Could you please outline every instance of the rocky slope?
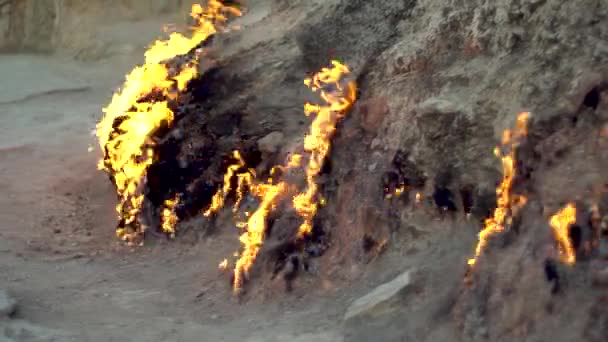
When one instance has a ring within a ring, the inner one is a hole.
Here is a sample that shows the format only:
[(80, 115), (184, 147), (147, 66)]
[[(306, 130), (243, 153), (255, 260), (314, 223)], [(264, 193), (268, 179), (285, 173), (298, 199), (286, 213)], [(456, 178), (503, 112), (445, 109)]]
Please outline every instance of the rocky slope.
[[(291, 153), (309, 127), (298, 108), (309, 98), (300, 81), (335, 57), (351, 66), (359, 87), (359, 101), (341, 124), (331, 152), (330, 166), (320, 180), (327, 203), (320, 214), (322, 228), (332, 243), (320, 262), (320, 273), (353, 281), (349, 265), (368, 262), (388, 244), (389, 249), (409, 249), (418, 237), (416, 232), (401, 242), (398, 237), (407, 232), (424, 231), (431, 244), (455, 244), (448, 268), (454, 275), (439, 288), (430, 283), (411, 308), (384, 312), (376, 331), (381, 337), (387, 325), (403, 324), (404, 330), (385, 340), (406, 336), (429, 337), (433, 334), (406, 320), (420, 308), (445, 314), (426, 318), (451, 321), (462, 340), (538, 340), (544, 338), (602, 340), (606, 335), (606, 319), (600, 312), (603, 277), (605, 266), (599, 222), (607, 210), (603, 207), (606, 159), (603, 149), (607, 116), (608, 58), (608, 3), (599, 0), (555, 1), (375, 1), (277, 1), (266, 24), (290, 18), (290, 24), (279, 34), (254, 42), (246, 49), (230, 51), (231, 41), (248, 38), (248, 32), (235, 33), (220, 43), (227, 47), (220, 58), (225, 75), (217, 84), (223, 100), (207, 112), (207, 127), (226, 144), (226, 152), (237, 146), (230, 139), (254, 141), (278, 130), (284, 138), (283, 148), (261, 157), (262, 171)], [(518, 112), (531, 112), (527, 136), (518, 149), (514, 192), (528, 197), (527, 205), (507, 232), (493, 239), (465, 284), (466, 260), (474, 250), (476, 234), (495, 206), (495, 188), (502, 178), (501, 162), (492, 153), (504, 130), (513, 126)], [(569, 233), (579, 257), (576, 264), (568, 267), (559, 262), (559, 250), (548, 222), (551, 216), (570, 201), (577, 203), (579, 220)], [(453, 232), (453, 241), (443, 239), (444, 232), (431, 229), (417, 217), (438, 218), (442, 227)], [(405, 182), (407, 189), (401, 199), (386, 199), (387, 192)], [(414, 258), (441, 258), (428, 250), (415, 253)], [(426, 280), (437, 278), (438, 266), (429, 265)], [(281, 229), (289, 230), (289, 217), (279, 218)], [(446, 299), (439, 300), (428, 290), (436, 288)], [(469, 249), (462, 247), (462, 240), (471, 244)]]

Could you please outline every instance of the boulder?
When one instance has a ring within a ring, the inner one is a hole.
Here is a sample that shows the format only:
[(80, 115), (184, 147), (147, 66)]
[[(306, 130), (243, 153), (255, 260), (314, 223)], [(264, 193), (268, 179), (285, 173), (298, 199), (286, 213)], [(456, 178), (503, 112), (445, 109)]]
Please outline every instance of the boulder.
[(8, 318), (12, 316), (15, 312), (17, 308), (17, 301), (5, 290), (0, 290), (0, 319)]
[(389, 282), (379, 286), (369, 293), (353, 302), (347, 310), (344, 319), (344, 332), (345, 342), (359, 342), (376, 340), (388, 342), (393, 341), (402, 341), (407, 334), (404, 330), (403, 317), (400, 313), (405, 306), (407, 298), (415, 286), (415, 270), (408, 270)]
[(283, 133), (276, 131), (269, 134), (262, 138), (257, 142), (259, 150), (266, 153), (274, 153), (278, 151), (283, 143), (284, 139)]

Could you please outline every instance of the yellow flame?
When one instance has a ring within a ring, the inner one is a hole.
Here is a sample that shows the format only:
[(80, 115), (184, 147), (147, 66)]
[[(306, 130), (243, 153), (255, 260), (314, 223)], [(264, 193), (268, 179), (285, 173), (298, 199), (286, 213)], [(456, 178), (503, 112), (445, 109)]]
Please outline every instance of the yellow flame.
[(229, 265), (229, 263), (227, 259), (224, 259), (220, 264), (219, 262), (218, 268), (223, 271), (227, 269)]
[(173, 238), (175, 235), (175, 227), (178, 221), (178, 218), (175, 212), (175, 207), (178, 203), (179, 199), (176, 195), (176, 198), (172, 200), (167, 200), (165, 201), (161, 216), (161, 227), (163, 231)]
[(308, 164), (306, 169), (307, 187), (306, 191), (294, 197), (293, 206), (303, 220), (298, 232), (298, 238), (303, 238), (312, 232), (313, 220), (318, 209), (319, 203), (317, 197), (318, 186), (315, 180), (322, 168), (324, 162), (329, 153), (331, 140), (335, 132), (337, 123), (346, 113), (356, 100), (356, 83), (348, 82), (344, 90), (341, 84), (344, 76), (350, 72), (347, 66), (337, 61), (332, 61), (332, 67), (323, 69), (311, 78), (305, 80), (304, 83), (314, 92), (319, 91), (320, 97), (325, 103), (321, 105), (305, 104), (305, 115), (317, 114), (311, 125), (309, 134), (304, 139), (304, 149), (310, 153)]
[[(227, 20), (226, 14), (240, 15), (239, 11), (224, 6), (218, 0), (209, 0), (207, 8), (203, 8), (199, 5), (193, 5), (191, 14), (198, 24), (193, 29), (192, 38), (176, 33), (171, 34), (168, 40), (155, 42), (145, 53), (145, 63), (135, 68), (126, 78), (124, 86), (113, 97), (111, 102), (104, 110), (104, 116), (97, 126), (96, 133), (105, 158), (100, 162), (99, 167), (110, 172), (113, 177), (119, 197), (118, 216), (127, 224), (134, 223), (144, 198), (137, 195), (148, 168), (153, 162), (153, 142), (150, 138), (162, 124), (171, 125), (174, 119), (174, 115), (166, 101), (150, 102), (140, 102), (142, 97), (154, 91), (158, 92), (168, 99), (175, 99), (175, 91), (182, 91), (186, 86), (187, 82), (197, 76), (197, 70), (193, 65), (198, 61), (194, 58), (186, 64), (175, 76), (171, 76), (169, 70), (161, 62), (177, 56), (186, 54), (217, 31), (218, 27)], [(128, 240), (143, 232), (144, 227), (138, 227), (139, 231), (132, 232), (124, 227), (119, 227), (117, 234), (123, 239)]]
[[(299, 228), (298, 238), (302, 238), (312, 231), (312, 221), (316, 213), (318, 206), (325, 204), (325, 199), (319, 197), (317, 193), (318, 187), (314, 179), (320, 172), (324, 161), (329, 152), (331, 138), (335, 132), (337, 123), (352, 105), (356, 97), (356, 87), (354, 82), (348, 82), (345, 89), (340, 82), (345, 74), (349, 73), (348, 67), (334, 60), (331, 68), (325, 68), (311, 78), (303, 82), (315, 92), (319, 91), (321, 97), (325, 103), (321, 105), (305, 104), (305, 115), (317, 114), (311, 125), (310, 133), (304, 139), (304, 149), (310, 154), (306, 170), (307, 190), (293, 198), (293, 206), (304, 221)], [(274, 176), (279, 169), (283, 171), (302, 166), (302, 155), (294, 154), (289, 159), (285, 166), (276, 166), (271, 169), (269, 180), (264, 184), (252, 184), (249, 178), (246, 182), (249, 186), (250, 193), (260, 199), (261, 203), (256, 211), (252, 215), (247, 214), (247, 222), (237, 222), (237, 226), (245, 230), (240, 239), (244, 249), (236, 263), (234, 271), (234, 287), (236, 291), (240, 290), (251, 269), (264, 241), (267, 228), (266, 223), (268, 216), (276, 207), (283, 195), (290, 192), (292, 187), (282, 181), (275, 184)]]
[(569, 227), (576, 222), (576, 207), (571, 203), (570, 203), (551, 217), (550, 222), (556, 241), (557, 240), (561, 261), (569, 265), (573, 265), (576, 260), (576, 254), (569, 237)]
[(402, 195), (407, 189), (407, 188), (405, 184), (400, 184), (399, 186), (394, 189), (394, 191), (387, 194), (385, 196), (386, 199), (390, 199), (394, 197), (398, 197)]
[(502, 155), (498, 147), (494, 151), (497, 156), (501, 157), (503, 173), (503, 180), (496, 190), (497, 198), (497, 205), (492, 217), (486, 219), (484, 227), (479, 234), (479, 240), (475, 250), (475, 255), (467, 261), (472, 268), (475, 265), (479, 256), (487, 244), (490, 237), (498, 233), (504, 232), (505, 224), (510, 223), (511, 218), (519, 209), (525, 205), (527, 199), (523, 196), (512, 196), (511, 191), (515, 174), (515, 150), (521, 138), (527, 135), (527, 122), (529, 118), (529, 112), (519, 113), (514, 131), (506, 130), (503, 134), (502, 143), (504, 147), (510, 147), (510, 152), (506, 155)]
[(286, 191), (288, 187), (283, 181), (275, 185), (269, 184), (265, 184), (253, 186), (253, 191), (256, 196), (262, 199), (258, 209), (248, 218), (247, 222), (240, 225), (246, 231), (241, 235), (240, 240), (244, 247), (243, 251), (235, 265), (234, 276), (234, 287), (237, 291), (241, 289), (246, 278), (260, 250), (265, 238), (266, 228), (266, 220), (268, 216), (276, 206), (280, 196)]
[(246, 167), (245, 162), (238, 151), (234, 151), (232, 155), (236, 162), (236, 163), (229, 166), (224, 177), (223, 184), (223, 188), (221, 189), (213, 196), (211, 206), (202, 214), (207, 217), (212, 215), (222, 208), (223, 208), (226, 197), (231, 190), (231, 182), (233, 177), (237, 176), (237, 187), (236, 191), (237, 199), (234, 205), (234, 210), (237, 210), (244, 196), (245, 188), (253, 183), (253, 178), (255, 175), (255, 170), (249, 169), (245, 172), (237, 173), (239, 170)]

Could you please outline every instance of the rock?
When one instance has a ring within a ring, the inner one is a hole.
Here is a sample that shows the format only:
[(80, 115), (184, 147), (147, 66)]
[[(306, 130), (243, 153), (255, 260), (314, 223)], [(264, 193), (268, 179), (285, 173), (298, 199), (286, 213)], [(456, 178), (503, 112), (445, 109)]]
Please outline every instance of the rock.
[(8, 292), (4, 290), (0, 290), (0, 319), (11, 317), (15, 312), (17, 307), (17, 302)]
[(361, 105), (361, 125), (363, 129), (369, 133), (373, 133), (377, 132), (385, 117), (388, 113), (389, 109), (386, 99), (382, 97), (376, 97), (369, 99)]
[(458, 113), (459, 110), (454, 103), (445, 99), (435, 98), (430, 98), (425, 101), (419, 104), (417, 108), (417, 112), (421, 115), (424, 115), (440, 113), (445, 114), (454, 113)]
[(261, 152), (274, 153), (278, 151), (282, 144), (284, 139), (284, 135), (281, 132), (275, 131), (258, 140), (257, 144)]
[(415, 285), (415, 270), (408, 270), (389, 282), (379, 286), (371, 292), (355, 301), (348, 309), (344, 318), (344, 331), (345, 341), (354, 342), (359, 342), (376, 340), (381, 341), (402, 341), (404, 336), (407, 336), (404, 331), (402, 321), (394, 318), (402, 316), (399, 313), (404, 306), (406, 298)]
[(604, 267), (593, 271), (592, 276), (593, 285), (603, 287), (608, 286), (608, 267)]
[(345, 315), (345, 321), (361, 318), (366, 315), (372, 315), (376, 312), (380, 311), (389, 306), (395, 301), (399, 301), (399, 295), (406, 290), (412, 285), (412, 271), (408, 270), (390, 282), (383, 284), (379, 286), (371, 292), (355, 301), (348, 309)]

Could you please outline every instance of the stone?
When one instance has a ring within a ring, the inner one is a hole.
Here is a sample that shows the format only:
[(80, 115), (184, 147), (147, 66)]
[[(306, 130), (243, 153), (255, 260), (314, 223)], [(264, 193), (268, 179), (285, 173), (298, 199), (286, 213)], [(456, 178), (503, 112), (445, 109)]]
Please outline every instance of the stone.
[(407, 310), (412, 309), (407, 303), (411, 294), (417, 285), (417, 271), (410, 269), (389, 282), (379, 286), (369, 293), (353, 302), (344, 316), (343, 330), (344, 342), (356, 342), (373, 341), (396, 342), (410, 340), (412, 332), (408, 328), (408, 324), (404, 320), (404, 316), (408, 315)]
[(283, 143), (284, 139), (283, 133), (276, 131), (269, 134), (262, 138), (257, 142), (259, 150), (266, 153), (276, 153), (280, 148)]
[(604, 287), (608, 286), (608, 267), (603, 267), (592, 272), (592, 281), (595, 286)]
[(369, 99), (361, 105), (361, 125), (363, 129), (369, 133), (373, 133), (377, 132), (384, 119), (389, 111), (388, 105), (386, 99), (382, 97), (376, 97)]
[(425, 101), (421, 103), (416, 107), (417, 111), (420, 115), (424, 115), (440, 113), (446, 114), (451, 113), (455, 113), (459, 112), (459, 110), (454, 103), (450, 101), (445, 99), (435, 98), (430, 98)]
[(401, 297), (413, 284), (414, 270), (408, 270), (389, 282), (379, 286), (369, 293), (353, 302), (347, 311), (344, 318), (345, 322), (357, 320), (365, 320), (366, 317), (372, 317), (401, 301)]
[(8, 318), (12, 316), (15, 312), (17, 308), (17, 301), (5, 290), (0, 290), (0, 319)]

